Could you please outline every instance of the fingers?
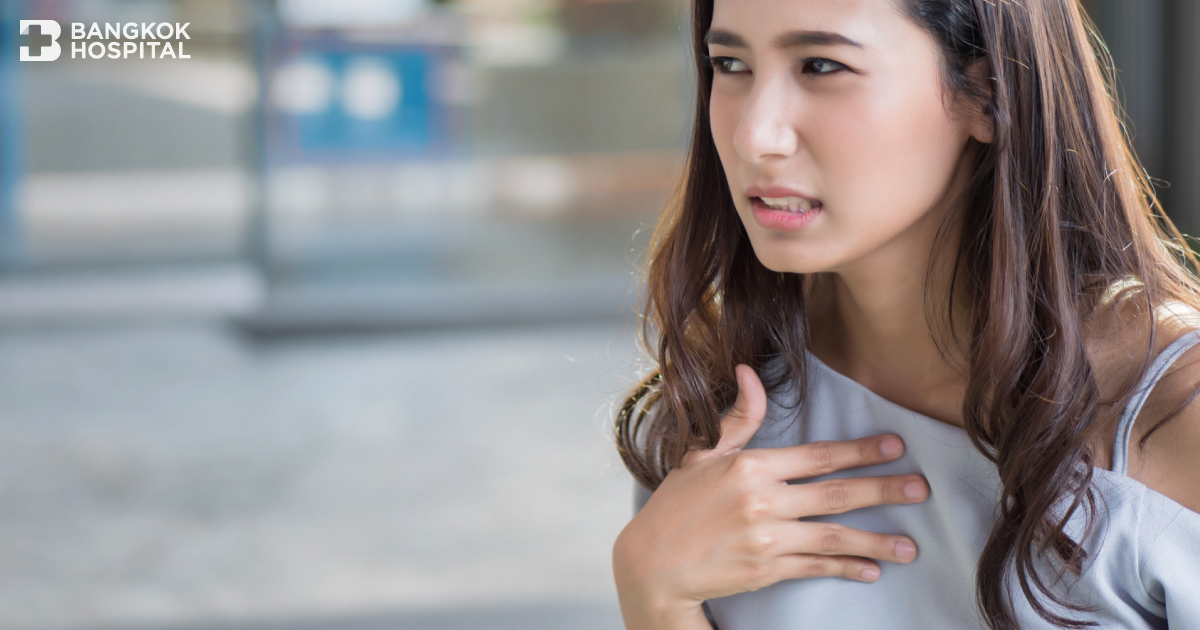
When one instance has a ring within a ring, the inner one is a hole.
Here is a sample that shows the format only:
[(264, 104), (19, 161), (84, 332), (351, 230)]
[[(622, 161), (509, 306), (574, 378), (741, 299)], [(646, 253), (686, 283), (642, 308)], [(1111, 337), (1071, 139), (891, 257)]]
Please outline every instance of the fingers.
[(765, 389), (753, 368), (743, 364), (735, 366), (735, 374), (738, 386), (738, 394), (731, 408), (721, 420), (721, 437), (716, 447), (710, 450), (690, 450), (683, 459), (684, 466), (694, 461), (711, 457), (717, 457), (741, 450), (756, 433), (766, 415), (767, 401)]
[(779, 523), (778, 546), (775, 552), (782, 555), (791, 554), (811, 554), (835, 556), (850, 556), (875, 559), (898, 563), (909, 563), (917, 557), (917, 547), (910, 537), (859, 530), (835, 523), (808, 521), (793, 521)]
[(763, 449), (768, 459), (767, 466), (776, 477), (783, 480), (802, 479), (826, 475), (840, 470), (884, 463), (898, 458), (904, 452), (904, 444), (897, 435), (884, 435), (845, 441), (821, 441), (795, 446), (770, 449)]
[(778, 557), (772, 564), (773, 577), (777, 577), (776, 582), (788, 579), (796, 579), (822, 577), (836, 577), (863, 582), (874, 582), (880, 577), (880, 567), (875, 563), (860, 557), (810, 554), (792, 554)]
[(735, 369), (738, 386), (738, 395), (731, 409), (721, 420), (722, 434), (717, 447), (713, 449), (714, 456), (741, 449), (745, 446), (758, 430), (765, 416), (767, 405), (766, 391), (753, 368), (740, 363)]
[(914, 474), (882, 477), (841, 478), (805, 484), (788, 485), (778, 504), (779, 513), (790, 519), (816, 515), (837, 514), (874, 505), (916, 503), (924, 501), (928, 496), (929, 488), (923, 477)]

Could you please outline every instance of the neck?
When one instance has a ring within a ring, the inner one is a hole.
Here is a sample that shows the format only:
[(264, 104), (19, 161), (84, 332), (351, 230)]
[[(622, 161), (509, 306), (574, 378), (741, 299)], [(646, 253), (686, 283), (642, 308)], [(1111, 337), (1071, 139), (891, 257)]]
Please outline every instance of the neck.
[[(814, 279), (810, 307), (811, 350), (823, 362), (889, 400), (927, 416), (962, 427), (961, 409), (967, 381), (966, 345), (952, 337), (947, 312), (950, 280), (956, 260), (959, 230), (957, 224), (937, 233), (945, 212), (930, 212), (907, 232), (866, 257)], [(970, 330), (966, 317), (970, 310), (960, 303), (955, 310), (955, 329), (961, 336)], [(940, 254), (932, 269), (928, 263), (936, 242)], [(960, 302), (965, 294), (961, 289), (954, 294)]]

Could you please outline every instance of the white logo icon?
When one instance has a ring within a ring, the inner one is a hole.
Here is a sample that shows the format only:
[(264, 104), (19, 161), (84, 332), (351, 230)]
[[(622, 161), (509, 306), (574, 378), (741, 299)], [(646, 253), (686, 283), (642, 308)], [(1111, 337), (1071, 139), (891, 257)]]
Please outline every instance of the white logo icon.
[(20, 48), (20, 61), (52, 61), (58, 59), (61, 53), (61, 46), (57, 41), (61, 34), (61, 29), (58, 23), (52, 20), (19, 20), (20, 35), (28, 37)]

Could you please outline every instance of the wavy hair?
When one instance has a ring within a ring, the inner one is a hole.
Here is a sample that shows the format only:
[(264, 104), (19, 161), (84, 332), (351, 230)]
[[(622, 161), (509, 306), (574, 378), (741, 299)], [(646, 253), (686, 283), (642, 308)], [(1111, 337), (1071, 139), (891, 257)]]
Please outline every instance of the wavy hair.
[[(962, 409), (965, 429), (975, 447), (996, 465), (1002, 485), (998, 516), (979, 560), (975, 597), (982, 616), (993, 630), (1017, 628), (1008, 573), (1013, 569), (1021, 591), (1041, 618), (1063, 628), (1087, 627), (1096, 623), (1054, 612), (1055, 605), (1076, 613), (1093, 610), (1068, 602), (1036, 568), (1038, 558), (1054, 561), (1060, 576), (1081, 571), (1087, 552), (1063, 531), (1068, 517), (1081, 510), (1091, 536), (1097, 507), (1091, 485), (1094, 438), (1105, 429), (1103, 407), (1123, 408), (1149, 367), (1157, 334), (1156, 317), (1150, 316), (1147, 354), (1137, 375), (1113, 399), (1103, 401), (1085, 343), (1086, 326), (1110, 300), (1149, 315), (1168, 302), (1200, 303), (1196, 258), (1160, 206), (1149, 179), (1134, 154), (1114, 95), (1115, 77), (1110, 55), (1076, 0), (895, 0), (909, 19), (929, 34), (942, 50), (942, 74), (947, 93), (973, 99), (994, 123), (994, 142), (977, 147), (974, 170), (956, 219), (941, 226), (962, 230), (957, 251), (931, 252), (930, 269), (939, 255), (955, 255), (948, 301), (926, 306), (927, 321), (943, 306), (948, 321), (955, 322), (955, 302), (966, 305), (969, 325), (950, 333), (966, 350), (968, 387)], [(614, 424), (616, 444), (625, 465), (640, 483), (654, 489), (692, 446), (712, 449), (720, 439), (719, 416), (736, 398), (735, 364), (746, 363), (758, 369), (777, 359), (784, 369), (768, 371), (764, 385), (772, 392), (785, 383), (806, 383), (804, 354), (809, 340), (802, 274), (770, 272), (756, 258), (738, 215), (711, 135), (708, 105), (713, 76), (704, 39), (712, 20), (713, 0), (693, 1), (692, 33), (698, 90), (685, 178), (654, 232), (646, 263), (641, 341), (657, 365), (624, 399)], [(1198, 393), (1194, 391), (1139, 441), (1180, 413)], [(979, 61), (987, 61), (988, 77), (967, 71)]]

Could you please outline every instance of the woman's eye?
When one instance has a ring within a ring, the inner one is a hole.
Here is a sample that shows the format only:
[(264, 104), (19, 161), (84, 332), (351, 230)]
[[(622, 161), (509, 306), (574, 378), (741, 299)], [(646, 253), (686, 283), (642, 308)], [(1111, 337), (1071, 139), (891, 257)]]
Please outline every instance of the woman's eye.
[(710, 63), (717, 72), (723, 74), (735, 74), (749, 71), (748, 65), (744, 62), (738, 59), (730, 57), (710, 57)]
[(847, 68), (844, 65), (828, 59), (820, 58), (812, 58), (804, 60), (802, 72), (810, 74), (831, 74)]

